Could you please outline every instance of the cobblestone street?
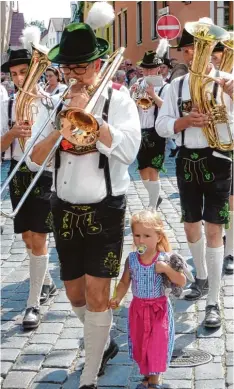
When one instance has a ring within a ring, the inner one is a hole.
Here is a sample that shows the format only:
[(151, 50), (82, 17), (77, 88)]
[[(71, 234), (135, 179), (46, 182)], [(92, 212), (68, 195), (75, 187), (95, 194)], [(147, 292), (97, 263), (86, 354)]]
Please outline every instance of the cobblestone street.
[[(58, 289), (57, 294), (41, 307), (42, 321), (38, 329), (34, 331), (23, 332), (21, 324), (26, 304), (29, 285), (29, 261), (24, 244), (19, 236), (14, 235), (12, 219), (2, 219), (1, 264), (2, 346), (1, 382), (4, 389), (78, 389), (80, 372), (84, 361), (82, 325), (71, 310), (62, 283), (59, 278), (59, 268), (53, 235), (49, 236), (49, 245), (50, 257), (49, 269)], [(170, 368), (163, 377), (164, 388), (193, 389), (234, 389), (233, 380), (233, 277), (224, 275), (222, 282), (222, 327), (215, 331), (205, 331), (201, 325), (204, 316), (205, 302), (205, 297), (196, 303), (187, 302), (183, 300), (174, 300), (176, 327), (176, 350), (186, 347), (209, 351), (213, 357), (210, 363), (193, 368)], [(112, 334), (120, 347), (120, 351), (114, 359), (109, 362), (105, 375), (100, 378), (98, 388), (123, 389), (134, 389), (140, 380), (138, 369), (128, 358), (127, 345), (127, 308), (131, 299), (131, 294), (129, 293), (120, 309), (114, 312), (114, 320)], [(187, 244), (183, 227), (180, 221), (180, 203), (176, 181), (175, 172), (174, 158), (167, 158), (166, 163), (167, 173), (161, 175), (162, 190), (160, 195), (164, 198), (159, 209), (172, 244), (173, 248), (183, 255), (188, 261), (189, 265), (193, 265)], [(128, 207), (125, 231), (125, 238), (122, 262), (122, 268), (126, 257), (132, 249), (132, 238), (129, 226), (129, 217), (132, 212), (142, 209), (143, 205), (147, 205), (147, 193), (141, 182), (135, 165), (131, 165), (130, 171), (132, 179), (128, 194)], [(3, 163), (2, 168), (2, 181), (7, 175), (8, 163)], [(10, 210), (10, 201), (7, 196), (1, 208)]]

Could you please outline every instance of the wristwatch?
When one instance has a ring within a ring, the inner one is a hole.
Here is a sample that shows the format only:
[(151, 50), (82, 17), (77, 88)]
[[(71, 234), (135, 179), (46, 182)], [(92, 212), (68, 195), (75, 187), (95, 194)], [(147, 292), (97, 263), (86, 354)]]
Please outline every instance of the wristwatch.
[(102, 127), (104, 123), (104, 119), (103, 121), (102, 117), (96, 117), (96, 121), (98, 122), (99, 127)]

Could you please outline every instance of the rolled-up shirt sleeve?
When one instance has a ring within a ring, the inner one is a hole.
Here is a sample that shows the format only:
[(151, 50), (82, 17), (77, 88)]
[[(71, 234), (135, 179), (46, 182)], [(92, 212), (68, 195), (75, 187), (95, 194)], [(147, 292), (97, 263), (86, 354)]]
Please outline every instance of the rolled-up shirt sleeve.
[(109, 129), (112, 137), (112, 142), (111, 147), (108, 147), (99, 141), (97, 142), (96, 146), (99, 152), (106, 155), (108, 157), (114, 157), (118, 159), (123, 163), (129, 165), (134, 162), (140, 146), (141, 138), (140, 120), (139, 119), (138, 111), (134, 102), (128, 95), (114, 90), (110, 104), (108, 118)]
[[(51, 114), (52, 110), (48, 110), (43, 104), (41, 104), (37, 118), (31, 129), (32, 133), (32, 134), (31, 138), (27, 141), (25, 147), (25, 152), (34, 142), (34, 144), (27, 157), (25, 161), (28, 167), (31, 171), (35, 172), (39, 170), (41, 166), (32, 161), (31, 158), (32, 153), (35, 146), (37, 144), (47, 137), (54, 129), (53, 121), (55, 120), (55, 113), (49, 122), (45, 127), (42, 132), (36, 140), (35, 139), (36, 136)], [(58, 96), (53, 96), (52, 101), (55, 105), (58, 100)], [(50, 170), (52, 169), (47, 169)]]
[(155, 125), (155, 128), (159, 136), (166, 138), (170, 138), (174, 136), (174, 126), (175, 122), (179, 116), (177, 105), (178, 93), (176, 92), (178, 83), (177, 80), (174, 80), (166, 92), (164, 100), (159, 112)]

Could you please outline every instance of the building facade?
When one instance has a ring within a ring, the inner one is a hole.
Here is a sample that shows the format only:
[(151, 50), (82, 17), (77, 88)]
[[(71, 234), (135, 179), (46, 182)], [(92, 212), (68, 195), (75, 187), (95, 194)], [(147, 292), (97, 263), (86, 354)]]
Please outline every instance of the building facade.
[(1, 52), (2, 56), (7, 52), (9, 45), (10, 41), (11, 29), (12, 16), (14, 7), (14, 2), (12, 1), (1, 1)]
[(60, 43), (62, 32), (65, 26), (70, 22), (70, 18), (51, 18), (49, 22), (48, 28), (48, 32), (47, 36), (44, 36), (43, 39), (44, 42), (47, 41), (46, 44), (49, 49)]
[[(159, 40), (156, 31), (156, 25), (158, 18), (164, 14), (171, 14), (177, 17), (181, 24), (182, 30), (186, 21), (195, 21), (203, 17), (210, 17), (214, 22), (223, 27), (233, 24), (233, 14), (232, 10), (233, 2), (216, 1), (170, 1), (166, 2), (158, 1), (115, 1), (115, 8), (114, 49), (122, 46), (126, 46), (125, 58), (129, 58), (134, 64), (142, 58), (146, 50), (155, 50)], [(182, 59), (182, 53), (170, 47), (169, 54), (172, 59), (174, 57), (180, 60)], [(176, 46), (180, 37), (170, 42), (171, 46)]]

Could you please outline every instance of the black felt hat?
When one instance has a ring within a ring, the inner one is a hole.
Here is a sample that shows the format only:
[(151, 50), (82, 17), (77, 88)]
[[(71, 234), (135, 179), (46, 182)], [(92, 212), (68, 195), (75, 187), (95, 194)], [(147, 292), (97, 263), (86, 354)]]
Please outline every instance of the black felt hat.
[(152, 68), (156, 68), (160, 66), (163, 62), (158, 56), (157, 58), (155, 51), (151, 51), (153, 50), (145, 52), (144, 56), (142, 60), (139, 64), (138, 66), (139, 66), (143, 68), (148, 68), (148, 69)]
[(168, 68), (172, 69), (172, 67), (170, 59), (166, 58), (168, 57), (163, 57), (165, 58), (162, 58), (162, 61), (164, 65), (168, 66)]
[(66, 26), (62, 34), (60, 44), (56, 46), (49, 51), (48, 56), (49, 60), (55, 63), (64, 64), (78, 64), (87, 62), (91, 62), (95, 60), (104, 56), (109, 50), (109, 43), (104, 39), (96, 37), (94, 32), (91, 27), (87, 24), (83, 23), (73, 23)]
[(182, 34), (182, 36), (181, 36), (179, 44), (174, 48), (180, 48), (192, 45), (194, 44), (194, 39), (193, 35), (191, 35), (184, 27)]
[(31, 61), (31, 55), (28, 50), (24, 49), (21, 49), (17, 50), (11, 50), (9, 56), (8, 61), (1, 65), (1, 71), (6, 73), (10, 71), (10, 67), (22, 64), (29, 64)]
[(216, 46), (214, 47), (213, 52), (213, 53), (218, 52), (223, 52), (225, 47), (221, 42), (218, 42)]

